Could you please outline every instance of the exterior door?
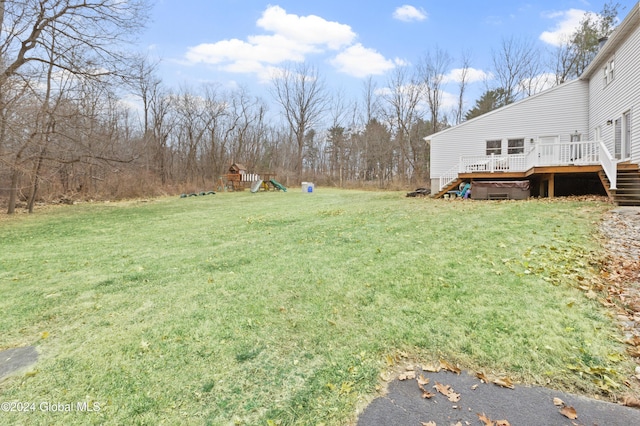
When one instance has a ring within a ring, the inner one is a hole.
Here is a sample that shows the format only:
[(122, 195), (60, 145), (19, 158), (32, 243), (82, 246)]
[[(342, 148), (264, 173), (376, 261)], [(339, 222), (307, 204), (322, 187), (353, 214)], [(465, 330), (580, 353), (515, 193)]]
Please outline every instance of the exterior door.
[(623, 143), (622, 158), (626, 160), (631, 157), (631, 115), (629, 110), (623, 114)]
[(623, 149), (622, 138), (623, 134), (622, 129), (622, 120), (623, 119), (619, 118), (614, 121), (614, 158), (618, 160), (623, 159), (622, 147)]
[(538, 138), (538, 158), (537, 165), (540, 166), (555, 165), (558, 161), (558, 157), (559, 153), (557, 152), (559, 148), (558, 144), (559, 138), (558, 136), (544, 136)]

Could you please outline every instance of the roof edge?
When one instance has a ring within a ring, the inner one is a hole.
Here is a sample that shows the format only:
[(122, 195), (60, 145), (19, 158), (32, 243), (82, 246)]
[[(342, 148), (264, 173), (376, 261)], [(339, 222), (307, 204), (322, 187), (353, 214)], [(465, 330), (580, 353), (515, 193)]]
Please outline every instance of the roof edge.
[(581, 75), (578, 79), (587, 80), (594, 74), (595, 70), (599, 69), (606, 60), (622, 43), (633, 29), (640, 24), (640, 1), (634, 5), (630, 11), (620, 24), (616, 27), (604, 45), (600, 49), (594, 58)]
[(448, 132), (474, 122), (478, 120), (516, 106), (524, 102), (547, 94), (557, 90), (563, 89), (570, 85), (576, 84), (581, 79), (574, 79), (558, 85), (512, 103), (493, 110), (467, 121), (461, 123), (427, 136), (422, 139), (429, 142), (432, 138)]

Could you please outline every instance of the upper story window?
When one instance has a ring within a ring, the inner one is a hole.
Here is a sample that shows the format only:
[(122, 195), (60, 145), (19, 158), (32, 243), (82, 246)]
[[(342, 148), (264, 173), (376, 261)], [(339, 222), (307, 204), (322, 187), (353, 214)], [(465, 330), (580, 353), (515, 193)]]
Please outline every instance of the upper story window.
[(615, 70), (615, 61), (616, 60), (612, 59), (611, 60), (607, 62), (603, 70), (604, 72), (604, 84), (605, 86), (612, 82), (614, 78), (615, 74), (614, 72)]
[(523, 154), (524, 152), (524, 139), (509, 139), (508, 142), (508, 153), (509, 155), (514, 154)]
[(494, 155), (501, 155), (501, 149), (502, 141), (500, 140), (490, 140), (486, 141), (486, 155), (488, 156), (493, 154)]

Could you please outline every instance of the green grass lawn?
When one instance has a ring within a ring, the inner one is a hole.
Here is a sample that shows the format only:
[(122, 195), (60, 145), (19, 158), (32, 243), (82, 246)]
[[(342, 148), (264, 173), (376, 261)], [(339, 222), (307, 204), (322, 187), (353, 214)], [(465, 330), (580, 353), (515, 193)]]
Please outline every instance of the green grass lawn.
[(159, 199), (155, 201), (67, 206), (0, 220), (0, 349), (36, 345), (41, 357), (35, 368), (0, 383), (0, 401), (98, 403), (99, 413), (0, 412), (0, 424), (38, 424), (346, 424), (355, 419), (357, 408), (375, 395), (382, 375), (404, 356), (423, 363), (444, 359), (465, 369), (507, 375), (517, 382), (542, 385), (589, 394), (615, 392), (630, 366), (613, 320), (601, 305), (581, 290), (596, 278), (601, 247), (596, 237), (599, 218), (610, 206), (602, 203), (569, 201), (471, 202), (403, 198), (403, 194), (320, 189), (311, 195), (293, 190), (286, 193), (222, 193), (203, 197)]

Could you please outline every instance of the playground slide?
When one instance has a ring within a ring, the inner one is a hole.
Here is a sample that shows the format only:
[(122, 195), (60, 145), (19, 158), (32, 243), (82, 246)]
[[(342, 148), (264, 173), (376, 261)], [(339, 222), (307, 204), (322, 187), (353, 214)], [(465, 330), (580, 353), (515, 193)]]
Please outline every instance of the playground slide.
[(281, 184), (273, 179), (269, 179), (271, 180), (269, 181), (273, 186), (279, 190), (286, 192), (287, 190), (288, 189)]
[(470, 183), (466, 183), (463, 187), (462, 190), (459, 191), (458, 196), (463, 198), (467, 198), (469, 196), (466, 196), (468, 191), (470, 191), (471, 187)]
[(253, 182), (252, 182), (250, 190), (252, 194), (258, 192), (263, 182), (262, 180), (257, 180)]

